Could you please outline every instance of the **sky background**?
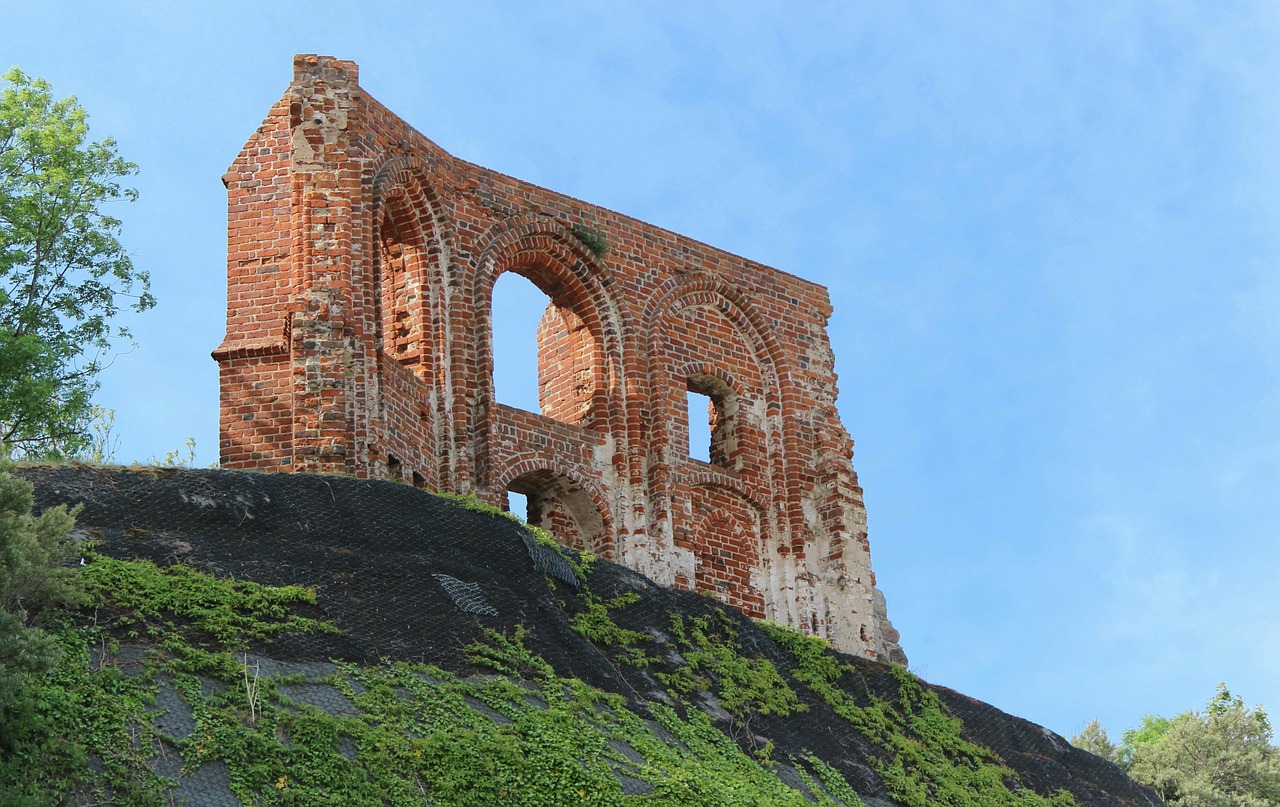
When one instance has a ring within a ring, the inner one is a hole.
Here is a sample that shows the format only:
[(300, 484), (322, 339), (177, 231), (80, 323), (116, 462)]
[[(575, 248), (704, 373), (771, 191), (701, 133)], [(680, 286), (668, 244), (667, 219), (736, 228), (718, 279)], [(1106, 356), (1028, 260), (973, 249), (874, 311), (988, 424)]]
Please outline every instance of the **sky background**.
[(94, 137), (116, 137), (122, 155), (140, 164), (138, 203), (117, 209), (135, 265), (151, 272), (158, 308), (128, 321), (138, 344), (104, 373), (98, 402), (116, 410), (120, 462), (160, 457), (194, 436), (198, 465), (217, 461), (217, 370), (209, 354), (225, 332), (225, 192), (219, 178), (290, 80), (293, 53), (323, 53), (359, 62), (363, 88), (454, 155), (679, 232), (829, 286), (842, 418), (856, 441), (855, 467), (865, 490), (874, 566), (914, 672), (1070, 736), (1095, 716), (1116, 736), (1146, 713), (1169, 715), (1205, 704), (1218, 682), (1280, 716), (1280, 46), (1280, 6), (1272, 2), (626, 2), (381, 2), (169, 3), (0, 0), (0, 69), (16, 63), (88, 108)]

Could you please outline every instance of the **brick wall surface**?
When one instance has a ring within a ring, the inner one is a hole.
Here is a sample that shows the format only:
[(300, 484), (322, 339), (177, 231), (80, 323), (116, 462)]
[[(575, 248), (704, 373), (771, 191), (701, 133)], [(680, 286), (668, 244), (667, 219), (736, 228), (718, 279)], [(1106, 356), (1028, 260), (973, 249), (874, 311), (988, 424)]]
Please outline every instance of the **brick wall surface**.
[[(852, 443), (835, 410), (836, 378), (826, 322), (832, 310), (824, 287), (653, 226), (452, 157), (360, 89), (356, 64), (325, 56), (296, 56), (293, 82), (224, 176), (228, 197), (228, 335), (213, 354), (221, 369), (221, 459), (224, 467), (396, 477), (433, 489), (472, 493), (501, 506), (509, 490), (526, 494), (531, 518), (571, 543), (597, 551), (665, 583), (705, 591), (751, 614), (799, 626), (863, 656), (901, 656), (886, 618), (877, 616), (862, 494), (852, 467)], [(491, 298), (495, 280), (507, 270), (525, 276), (551, 298), (537, 331), (540, 415), (498, 405), (493, 395)], [(689, 458), (686, 395), (689, 390), (708, 396), (714, 428), (709, 463)]]

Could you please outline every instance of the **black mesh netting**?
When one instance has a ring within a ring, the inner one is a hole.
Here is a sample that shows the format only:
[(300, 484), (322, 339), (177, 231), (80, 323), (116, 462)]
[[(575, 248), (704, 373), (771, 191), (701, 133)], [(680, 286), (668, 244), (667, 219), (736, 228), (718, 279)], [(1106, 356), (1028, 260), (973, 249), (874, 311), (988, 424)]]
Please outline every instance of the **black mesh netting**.
[[(339, 477), (180, 469), (110, 469), (80, 466), (32, 466), (19, 470), (36, 488), (37, 510), (60, 503), (81, 503), (76, 529), (101, 542), (100, 552), (120, 558), (147, 558), (161, 565), (181, 563), (208, 573), (274, 585), (299, 584), (317, 590), (317, 606), (303, 615), (324, 617), (341, 628), (341, 634), (289, 635), (253, 651), (257, 663), (319, 678), (333, 659), (370, 665), (387, 659), (426, 662), (462, 675), (477, 673), (464, 648), (484, 639), (487, 627), (508, 633), (523, 625), (527, 647), (550, 663), (557, 673), (621, 695), (642, 715), (647, 702), (670, 700), (652, 668), (639, 668), (611, 656), (612, 648), (592, 645), (570, 627), (569, 616), (584, 608), (573, 571), (558, 552), (539, 545), (520, 524), (401, 484)], [(1066, 787), (1084, 804), (1160, 804), (1110, 764), (1077, 749), (1045, 729), (944, 688), (931, 687), (964, 724), (966, 738), (993, 749), (1025, 784), (1044, 794)], [(780, 759), (812, 749), (838, 768), (868, 804), (888, 803), (883, 784), (868, 762), (880, 752), (802, 686), (796, 688), (809, 711), (781, 717), (760, 714), (747, 726), (734, 723), (711, 696), (694, 700), (748, 749), (772, 740)], [(615, 564), (596, 561), (586, 586), (600, 601), (635, 592), (640, 600), (611, 614), (619, 627), (646, 633), (666, 665), (682, 663), (670, 636), (673, 613), (689, 619), (723, 612), (747, 656), (767, 657), (785, 674), (792, 669), (789, 656), (743, 616), (699, 594), (666, 589)], [(849, 658), (862, 675), (867, 700), (897, 698), (898, 683), (883, 664)], [(350, 704), (324, 685), (303, 683), (290, 696), (340, 714)], [(187, 799), (199, 804), (219, 793), (216, 766), (184, 782)], [(182, 732), (181, 705), (171, 704), (169, 733)], [(623, 787), (644, 788), (619, 773)], [(795, 776), (782, 765), (779, 777)]]

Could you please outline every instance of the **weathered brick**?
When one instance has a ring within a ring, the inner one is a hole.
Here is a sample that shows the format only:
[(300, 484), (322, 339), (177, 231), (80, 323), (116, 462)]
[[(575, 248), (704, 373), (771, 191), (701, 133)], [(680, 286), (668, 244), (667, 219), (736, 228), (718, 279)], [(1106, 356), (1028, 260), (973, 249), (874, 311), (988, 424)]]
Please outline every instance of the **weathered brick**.
[[(836, 381), (826, 323), (832, 308), (823, 287), (671, 232), (457, 159), (429, 141), (359, 88), (356, 64), (328, 57), (295, 56), (293, 81), (223, 178), (228, 190), (228, 328), (215, 356), (221, 366), (221, 451), (223, 467), (396, 476), (435, 489), (469, 492), (500, 505), (510, 490), (528, 495), (531, 518), (566, 540), (627, 564), (663, 583), (703, 590), (745, 611), (826, 635), (841, 648), (873, 657), (883, 646), (875, 617), (861, 488), (851, 465), (852, 443), (835, 409)], [(540, 415), (497, 404), (493, 396), (491, 294), (499, 274), (517, 271), (547, 293), (550, 301), (538, 329)], [(686, 392), (708, 395), (714, 427), (709, 464), (689, 457)], [(608, 251), (592, 252), (592, 234), (600, 235)]]

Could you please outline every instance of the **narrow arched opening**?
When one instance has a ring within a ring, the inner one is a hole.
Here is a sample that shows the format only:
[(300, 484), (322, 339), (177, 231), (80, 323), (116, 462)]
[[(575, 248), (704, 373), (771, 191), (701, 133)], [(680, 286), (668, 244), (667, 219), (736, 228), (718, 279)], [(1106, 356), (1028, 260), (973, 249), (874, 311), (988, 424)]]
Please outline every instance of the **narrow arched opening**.
[(750, 500), (731, 490), (716, 486), (702, 485), (693, 490), (693, 508), (696, 524), (690, 538), (695, 561), (694, 589), (709, 593), (757, 618), (763, 616), (763, 593), (757, 585), (759, 574), (760, 513)]
[(377, 338), (385, 354), (403, 364), (418, 364), (424, 357), (424, 333), (423, 308), (424, 304), (423, 251), (410, 216), (398, 206), (389, 205), (382, 210), (378, 228), (376, 263), (377, 309)]

